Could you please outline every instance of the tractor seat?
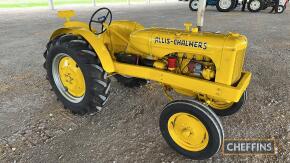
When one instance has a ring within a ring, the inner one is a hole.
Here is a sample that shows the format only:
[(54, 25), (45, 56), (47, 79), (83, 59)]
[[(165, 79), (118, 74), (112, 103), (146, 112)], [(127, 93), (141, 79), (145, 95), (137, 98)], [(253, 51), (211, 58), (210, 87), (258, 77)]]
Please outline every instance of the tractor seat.
[(130, 38), (130, 34), (135, 31), (139, 30), (144, 29), (144, 26), (136, 22), (132, 21), (127, 21), (123, 20), (125, 21), (113, 21), (109, 27), (109, 31), (107, 36), (107, 38), (108, 36), (110, 41), (107, 43), (112, 45), (108, 47), (111, 48), (113, 48), (114, 53), (116, 53), (125, 52), (129, 42)]

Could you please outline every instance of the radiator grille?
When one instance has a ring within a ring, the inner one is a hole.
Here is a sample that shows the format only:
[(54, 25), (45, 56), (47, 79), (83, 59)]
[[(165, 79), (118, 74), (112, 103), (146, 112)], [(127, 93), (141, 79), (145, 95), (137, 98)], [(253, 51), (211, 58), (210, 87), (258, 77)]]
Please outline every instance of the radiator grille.
[(242, 73), (243, 68), (245, 53), (246, 49), (242, 49), (238, 51), (237, 52), (237, 53), (235, 61), (235, 66), (233, 72), (232, 80), (232, 84), (233, 84), (239, 80), (241, 76), (241, 71)]

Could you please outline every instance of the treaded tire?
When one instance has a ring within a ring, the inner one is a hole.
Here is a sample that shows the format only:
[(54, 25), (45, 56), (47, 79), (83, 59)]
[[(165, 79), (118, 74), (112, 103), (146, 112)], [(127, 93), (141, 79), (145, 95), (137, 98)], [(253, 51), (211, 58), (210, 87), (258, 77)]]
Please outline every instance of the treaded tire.
[(133, 77), (128, 77), (118, 74), (114, 75), (114, 76), (119, 83), (126, 87), (130, 88), (139, 87), (146, 84), (147, 82), (147, 80)]
[[(190, 10), (193, 11), (197, 11), (198, 9), (198, 1), (200, 0), (190, 0), (189, 5)], [(196, 7), (193, 7), (192, 5), (195, 4), (194, 6)], [(197, 6), (195, 6), (196, 4), (197, 1)]]
[(225, 9), (221, 8), (220, 3), (221, 0), (218, 0), (216, 4), (216, 7), (219, 12), (228, 12), (234, 9), (234, 8), (236, 4), (236, 0), (228, 0), (231, 1), (231, 6), (230, 4), (229, 8)]
[[(251, 12), (258, 12), (262, 9), (264, 8), (264, 1), (262, 0), (249, 0), (249, 2), (247, 4), (247, 9)], [(260, 3), (260, 7), (256, 9), (251, 8), (251, 3), (255, 2), (253, 1), (258, 1)]]
[(236, 0), (235, 3), (235, 4), (231, 10), (232, 11), (237, 8), (238, 4), (239, 4), (239, 0)]
[[(221, 123), (219, 119), (211, 109), (199, 102), (194, 100), (176, 100), (178, 101), (173, 101), (166, 105), (163, 110), (160, 116), (159, 126), (163, 137), (170, 146), (179, 153), (183, 155), (192, 159), (198, 160), (202, 160), (207, 159), (211, 157), (219, 151), (222, 145), (224, 138), (224, 131)], [(170, 117), (176, 113), (181, 113), (179, 112), (191, 114), (200, 120), (206, 128), (209, 136), (209, 141), (207, 146), (203, 150), (199, 151), (189, 151), (183, 148), (177, 144), (175, 142), (170, 135), (168, 129), (168, 121)]]
[(279, 5), (278, 8), (278, 13), (280, 14), (284, 12), (285, 8), (285, 6), (281, 5)]
[(226, 109), (221, 110), (213, 108), (209, 106), (218, 116), (229, 116), (234, 114), (241, 110), (241, 109), (246, 101), (247, 99), (247, 91), (245, 91), (240, 99), (237, 103), (235, 103), (230, 107)]
[[(73, 113), (82, 115), (87, 113), (91, 113), (95, 112), (99, 110), (104, 106), (108, 99), (110, 86), (110, 79), (107, 78), (107, 73), (103, 69), (98, 58), (94, 51), (90, 48), (88, 43), (80, 37), (73, 35), (63, 35), (54, 39), (48, 43), (46, 52), (44, 54), (45, 60), (44, 67), (47, 71), (47, 78), (52, 86), (52, 90), (56, 93), (58, 99), (63, 103), (64, 107), (72, 111)], [(86, 90), (84, 95), (81, 101), (76, 103), (70, 101), (65, 97), (61, 93), (56, 84), (53, 78), (52, 71), (52, 63), (54, 58), (61, 53), (66, 54), (74, 60), (77, 64), (81, 70), (84, 77)]]

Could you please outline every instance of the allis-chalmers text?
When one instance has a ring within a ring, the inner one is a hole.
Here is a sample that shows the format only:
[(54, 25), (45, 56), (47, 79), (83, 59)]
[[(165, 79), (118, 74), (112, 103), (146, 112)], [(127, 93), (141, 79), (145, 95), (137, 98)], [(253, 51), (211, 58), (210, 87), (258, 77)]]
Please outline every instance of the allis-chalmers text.
[(155, 37), (155, 39), (154, 43), (157, 44), (155, 43), (164, 44), (173, 44), (179, 46), (193, 47), (196, 48), (205, 49), (203, 50), (207, 49), (207, 43), (205, 42), (201, 42), (186, 40), (178, 39), (174, 39), (174, 40), (169, 38)]

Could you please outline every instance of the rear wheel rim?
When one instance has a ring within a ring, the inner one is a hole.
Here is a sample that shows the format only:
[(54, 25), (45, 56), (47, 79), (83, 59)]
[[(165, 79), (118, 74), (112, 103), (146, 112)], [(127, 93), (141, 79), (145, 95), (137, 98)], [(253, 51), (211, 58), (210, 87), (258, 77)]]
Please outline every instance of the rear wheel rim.
[(252, 1), (250, 5), (251, 9), (255, 11), (259, 9), (261, 5), (259, 1), (257, 0), (253, 0), (255, 1)]
[(182, 148), (187, 150), (196, 152), (205, 149), (207, 146), (209, 141), (209, 137), (208, 132), (206, 128), (202, 122), (196, 117), (190, 114), (183, 112), (178, 113), (174, 114), (169, 118), (168, 123), (168, 130), (170, 135), (174, 142)]
[(58, 53), (54, 58), (52, 64), (52, 74), (55, 84), (62, 96), (71, 102), (76, 103), (78, 103), (82, 101), (84, 97), (86, 88), (83, 74), (81, 70), (75, 61), (68, 55), (64, 53)]
[(220, 0), (219, 3), (220, 8), (223, 9), (229, 9), (231, 6), (231, 0)]

